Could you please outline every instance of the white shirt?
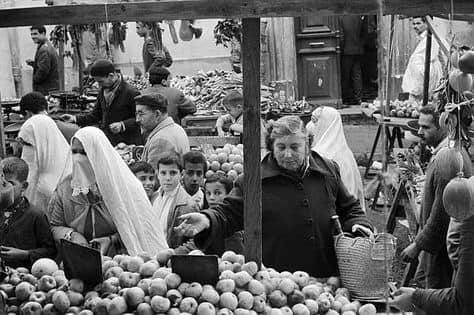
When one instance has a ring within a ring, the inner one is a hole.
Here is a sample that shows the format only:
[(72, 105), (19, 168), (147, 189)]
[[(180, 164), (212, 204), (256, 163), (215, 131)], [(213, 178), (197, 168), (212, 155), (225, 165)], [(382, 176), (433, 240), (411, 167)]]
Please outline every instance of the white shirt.
[(159, 220), (159, 228), (161, 228), (167, 238), (168, 220), (168, 216), (172, 205), (180, 185), (178, 185), (174, 190), (167, 192), (164, 191), (162, 187), (160, 187), (157, 193), (157, 196), (153, 203), (153, 210), (158, 214)]
[(203, 209), (204, 203), (204, 193), (202, 189), (200, 188), (192, 197), (191, 195), (191, 199), (194, 204), (198, 205), (199, 209)]

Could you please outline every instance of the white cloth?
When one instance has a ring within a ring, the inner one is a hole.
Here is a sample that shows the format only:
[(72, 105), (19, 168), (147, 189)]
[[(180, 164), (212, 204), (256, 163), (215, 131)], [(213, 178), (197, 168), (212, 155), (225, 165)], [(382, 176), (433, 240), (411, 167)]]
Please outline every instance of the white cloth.
[(178, 185), (175, 189), (171, 191), (165, 192), (161, 186), (158, 191), (158, 195), (153, 204), (153, 208), (154, 212), (158, 214), (159, 220), (159, 225), (160, 229), (164, 232), (166, 238), (167, 237), (168, 223), (168, 217), (170, 212), (180, 185)]
[(86, 155), (78, 153), (72, 155), (72, 161), (73, 168), (72, 172), (71, 187), (73, 190), (72, 196), (77, 196), (82, 193), (82, 194), (87, 195), (90, 191), (97, 192), (97, 185), (94, 172), (91, 164), (89, 160)]
[(350, 193), (359, 199), (362, 208), (365, 212), (365, 198), (361, 176), (356, 162), (352, 152), (347, 144), (343, 128), (341, 116), (337, 110), (331, 107), (318, 107), (313, 113), (312, 119), (306, 126), (308, 132), (314, 136), (311, 148), (322, 156), (335, 161), (339, 166), (342, 181)]
[(49, 201), (65, 170), (70, 172), (71, 168), (71, 162), (68, 158), (70, 149), (69, 145), (53, 120), (45, 114), (39, 114), (31, 117), (22, 125), (18, 137), (30, 145), (23, 145), (22, 157), (28, 165), (29, 171), (27, 180), (29, 184), (25, 194), (31, 204), (46, 212), (47, 210)]
[[(420, 101), (423, 96), (424, 75), (425, 63), (425, 56), (427, 36), (427, 32), (425, 31), (420, 36), (420, 40), (409, 60), (402, 82), (402, 90), (409, 93), (414, 96)], [(439, 57), (439, 45), (436, 40), (433, 40), (431, 50), (430, 70), (429, 93), (429, 97), (431, 97), (434, 91), (438, 86), (443, 74), (442, 67)]]
[(160, 250), (168, 248), (167, 242), (161, 229), (156, 226), (159, 220), (157, 215), (153, 212), (151, 204), (141, 183), (131, 171), (114, 148), (101, 130), (95, 127), (85, 127), (78, 131), (73, 138), (79, 140), (83, 146), (94, 172), (97, 185), (100, 193), (116, 227), (121, 239), (127, 250), (129, 255), (134, 256), (142, 253), (155, 254)]
[(204, 193), (202, 189), (200, 188), (192, 197), (191, 195), (191, 200), (192, 204), (193, 204), (197, 205), (199, 209), (203, 209), (204, 203)]

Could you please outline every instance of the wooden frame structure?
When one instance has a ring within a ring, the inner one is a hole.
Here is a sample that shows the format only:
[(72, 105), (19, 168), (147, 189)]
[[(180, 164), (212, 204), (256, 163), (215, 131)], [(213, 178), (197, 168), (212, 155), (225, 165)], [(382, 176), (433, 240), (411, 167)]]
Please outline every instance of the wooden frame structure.
[(261, 263), (262, 249), (262, 229), (260, 152), (260, 120), (260, 17), (274, 17), (315, 15), (366, 14), (401, 14), (410, 16), (419, 15), (439, 15), (453, 13), (463, 15), (474, 14), (474, 0), (454, 0), (454, 8), (450, 7), (450, 1), (442, 0), (273, 0), (163, 0), (159, 1), (113, 3), (107, 4), (101, 3), (93, 4), (7, 9), (0, 10), (0, 27), (27, 26), (37, 24), (84, 24), (120, 21), (188, 19), (198, 19), (232, 17), (243, 18), (243, 73), (244, 119), (245, 128), (243, 137), (245, 158), (244, 215), (246, 251), (246, 258)]

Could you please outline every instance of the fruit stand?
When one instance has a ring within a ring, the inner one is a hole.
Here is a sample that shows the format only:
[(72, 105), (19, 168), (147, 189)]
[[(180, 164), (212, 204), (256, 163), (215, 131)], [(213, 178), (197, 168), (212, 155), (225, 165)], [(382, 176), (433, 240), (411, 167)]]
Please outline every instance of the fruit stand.
[[(92, 308), (99, 314), (124, 314), (128, 307), (135, 308), (138, 314), (166, 313), (173, 314), (185, 313), (212, 314), (216, 311), (215, 305), (221, 305), (218, 314), (232, 314), (247, 315), (261, 313), (276, 315), (291, 314), (301, 315), (330, 314), (376, 314), (373, 306), (364, 306), (348, 300), (346, 290), (340, 287), (339, 279), (331, 278), (324, 280), (311, 278), (303, 273), (292, 273), (264, 268), (258, 271), (261, 261), (261, 192), (260, 155), (260, 138), (254, 136), (260, 134), (261, 101), (260, 80), (260, 16), (298, 16), (314, 14), (405, 14), (410, 15), (443, 14), (450, 11), (448, 4), (444, 0), (354, 1), (336, 0), (329, 2), (310, 0), (257, 0), (251, 1), (229, 0), (166, 0), (160, 1), (89, 4), (0, 10), (0, 27), (26, 26), (37, 24), (81, 24), (101, 22), (169, 19), (228, 17), (243, 17), (243, 57), (244, 130), (243, 143), (245, 177), (244, 192), (245, 257), (230, 253), (221, 257), (219, 262), (220, 280), (214, 287), (196, 283), (184, 284), (179, 276), (167, 268), (171, 252), (158, 253), (153, 257), (104, 257), (102, 264), (105, 280), (101, 286), (87, 292), (80, 280), (69, 279), (50, 262), (32, 268), (32, 278), (28, 270), (18, 269), (6, 275), (8, 282), (3, 284), (3, 291), (22, 302), (27, 300), (38, 288), (44, 292), (36, 294), (34, 298), (47, 303), (48, 311), (42, 310), (47, 314), (64, 313), (71, 307), (77, 307), (74, 311), (82, 315), (92, 314)], [(474, 13), (474, 6), (471, 0), (458, 0), (453, 13)], [(39, 301), (29, 301), (25, 313), (40, 314)], [(392, 122), (394, 127), (403, 128), (401, 121), (387, 121), (382, 117), (379, 122), (381, 130)], [(114, 294), (111, 299), (102, 299), (98, 293)], [(0, 129), (0, 141), (4, 145), (4, 132)], [(89, 303), (84, 311), (79, 308), (85, 301)], [(261, 299), (264, 292), (268, 298), (266, 302)]]

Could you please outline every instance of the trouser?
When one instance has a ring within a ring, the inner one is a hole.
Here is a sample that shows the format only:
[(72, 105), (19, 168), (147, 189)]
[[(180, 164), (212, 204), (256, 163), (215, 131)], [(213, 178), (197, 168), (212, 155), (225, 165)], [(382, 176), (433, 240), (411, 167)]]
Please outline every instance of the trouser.
[(414, 278), (418, 287), (429, 289), (436, 289), (447, 288), (451, 286), (453, 273), (452, 266), (447, 254), (446, 250), (442, 250), (433, 255), (426, 252), (422, 251), (419, 257), (419, 264)]
[(361, 100), (363, 83), (362, 79), (361, 60), (361, 55), (342, 55), (341, 60), (341, 81), (342, 97), (343, 101), (350, 102), (358, 102)]

